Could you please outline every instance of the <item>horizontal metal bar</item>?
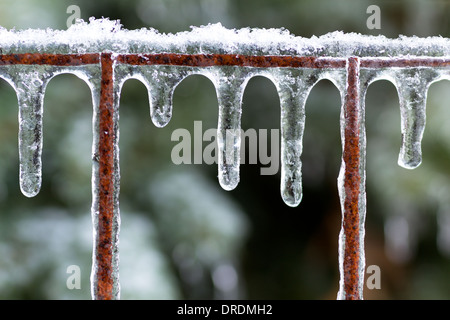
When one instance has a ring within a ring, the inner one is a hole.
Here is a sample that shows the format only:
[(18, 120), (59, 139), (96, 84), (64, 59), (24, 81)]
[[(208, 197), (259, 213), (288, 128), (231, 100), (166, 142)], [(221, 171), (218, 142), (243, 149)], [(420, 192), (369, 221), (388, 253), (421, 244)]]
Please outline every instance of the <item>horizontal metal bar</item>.
[(401, 68), (412, 67), (430, 67), (434, 68), (439, 67), (450, 67), (450, 57), (440, 58), (433, 57), (407, 58), (403, 57), (401, 58), (360, 58), (361, 63), (360, 66), (362, 68), (390, 68), (397, 67)]
[(261, 68), (286, 67), (303, 68), (345, 68), (346, 63), (346, 59), (329, 58), (294, 56), (253, 56), (233, 54), (182, 54), (163, 53), (159, 54), (129, 54), (117, 56), (117, 62), (126, 64), (137, 65), (153, 65), (157, 64), (166, 65), (173, 65), (197, 67), (220, 66), (260, 67)]
[[(118, 63), (134, 65), (168, 65), (198, 67), (223, 66), (253, 67), (264, 68), (289, 67), (294, 68), (345, 68), (347, 59), (343, 58), (300, 56), (266, 56), (250, 55), (228, 54), (188, 54), (159, 53), (155, 54), (116, 54), (111, 57)], [(0, 55), (0, 65), (10, 65), (21, 64), (30, 65), (34, 64), (41, 65), (72, 66), (100, 63), (100, 53), (70, 54), (28, 53), (23, 53), (19, 54), (8, 54)], [(401, 68), (412, 67), (450, 67), (450, 57), (425, 57), (403, 58), (365, 57), (360, 59), (360, 68), (384, 68), (397, 67)]]
[(30, 65), (34, 64), (41, 65), (72, 66), (90, 64), (95, 64), (100, 62), (100, 57), (98, 53), (82, 54), (59, 54), (37, 53), (24, 53), (22, 54), (12, 54), (0, 55), (0, 65), (8, 65), (21, 64)]

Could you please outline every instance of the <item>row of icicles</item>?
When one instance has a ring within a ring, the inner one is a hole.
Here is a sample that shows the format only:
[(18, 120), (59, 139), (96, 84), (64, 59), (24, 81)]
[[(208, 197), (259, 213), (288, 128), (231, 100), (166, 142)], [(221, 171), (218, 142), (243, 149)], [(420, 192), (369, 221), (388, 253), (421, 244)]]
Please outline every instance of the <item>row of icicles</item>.
[[(149, 66), (136, 66), (117, 64), (114, 71), (116, 106), (117, 113), (121, 88), (125, 80), (132, 78), (142, 81), (149, 91), (150, 112), (153, 123), (160, 128), (169, 122), (172, 112), (172, 98), (175, 87), (188, 76), (194, 74), (204, 75), (212, 81), (216, 89), (219, 107), (217, 142), (218, 148), (218, 175), (221, 186), (226, 190), (233, 190), (239, 183), (241, 103), (247, 82), (254, 76), (265, 76), (275, 84), (280, 99), (281, 113), (281, 195), (286, 204), (294, 207), (300, 203), (302, 196), (302, 177), (301, 166), (302, 144), (305, 121), (305, 104), (309, 93), (314, 85), (321, 79), (328, 79), (339, 89), (343, 102), (346, 86), (346, 68), (337, 69), (263, 68), (216, 66), (212, 67), (193, 67), (154, 65)], [(86, 81), (91, 90), (95, 111), (99, 100), (101, 65), (90, 65), (66, 67), (43, 65), (9, 65), (0, 67), (0, 77), (12, 85), (17, 95), (19, 107), (19, 132), (20, 186), (23, 194), (29, 197), (35, 196), (39, 192), (41, 185), (42, 124), (44, 95), (47, 84), (52, 77), (62, 73), (71, 73)], [(360, 85), (361, 109), (364, 113), (364, 98), (368, 85), (376, 80), (385, 79), (389, 80), (396, 86), (400, 102), (402, 143), (399, 158), (399, 164), (407, 168), (416, 168), (421, 162), (421, 142), (425, 124), (425, 111), (427, 91), (431, 83), (450, 76), (449, 71), (444, 69), (420, 68), (393, 68), (389, 69), (360, 69)], [(345, 123), (345, 119), (341, 119), (341, 131)], [(364, 153), (365, 146), (361, 145), (361, 149)]]

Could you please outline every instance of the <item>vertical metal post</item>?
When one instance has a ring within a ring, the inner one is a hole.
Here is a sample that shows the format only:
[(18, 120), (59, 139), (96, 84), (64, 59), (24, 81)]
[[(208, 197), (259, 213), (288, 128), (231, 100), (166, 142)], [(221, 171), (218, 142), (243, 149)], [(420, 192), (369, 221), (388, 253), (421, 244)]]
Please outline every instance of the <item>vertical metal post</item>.
[(344, 104), (344, 118), (345, 122), (343, 154), (343, 188), (342, 193), (343, 212), (342, 229), (341, 233), (344, 249), (341, 268), (343, 285), (342, 292), (340, 292), (340, 297), (348, 300), (362, 299), (362, 284), (363, 279), (360, 279), (360, 265), (365, 262), (360, 260), (363, 247), (360, 230), (361, 216), (360, 210), (361, 192), (365, 192), (361, 188), (361, 133), (362, 113), (360, 109), (359, 70), (360, 63), (358, 57), (349, 57), (347, 63), (347, 83)]
[(115, 209), (117, 183), (116, 178), (117, 173), (115, 147), (117, 136), (114, 94), (113, 71), (113, 61), (111, 53), (102, 53), (100, 58), (101, 66), (101, 84), (99, 104), (97, 119), (97, 155), (95, 161), (98, 162), (96, 171), (94, 173), (97, 183), (96, 198), (94, 211), (96, 232), (94, 242), (94, 255), (92, 279), (93, 298), (100, 300), (109, 300), (118, 298), (118, 288), (117, 261), (118, 213)]

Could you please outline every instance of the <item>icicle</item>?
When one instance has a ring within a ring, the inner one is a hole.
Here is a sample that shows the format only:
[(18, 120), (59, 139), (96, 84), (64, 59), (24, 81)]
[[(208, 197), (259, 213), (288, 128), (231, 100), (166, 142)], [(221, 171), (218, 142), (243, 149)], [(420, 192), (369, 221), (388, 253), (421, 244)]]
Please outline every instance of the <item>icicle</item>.
[(399, 166), (409, 169), (413, 169), (417, 167), (421, 164), (422, 158), (421, 143), (425, 127), (426, 117), (426, 103), (427, 93), (429, 86), (436, 76), (436, 72), (431, 69), (419, 68), (409, 68), (407, 69), (401, 69), (395, 72), (395, 81), (399, 96), (401, 116), (401, 121), (402, 143), (398, 161)]
[(38, 194), (41, 188), (42, 174), (42, 162), (41, 158), (43, 141), (42, 124), (44, 95), (46, 86), (48, 82), (53, 76), (53, 72), (54, 67), (46, 66), (22, 65), (18, 66), (9, 66), (0, 71), (7, 81), (12, 84), (16, 92), (19, 108), (19, 135), (20, 187), (23, 194), (28, 197), (32, 197)]
[(150, 110), (150, 116), (154, 125), (161, 128), (167, 125), (172, 117), (173, 103), (173, 94), (176, 87), (179, 83), (191, 73), (191, 68), (176, 66), (146, 65), (140, 66), (118, 65), (115, 70), (116, 82), (123, 84), (127, 79), (134, 78), (142, 82), (146, 87), (148, 91)]
[[(159, 66), (159, 68), (146, 71), (146, 78), (149, 84), (148, 88), (149, 92), (151, 118), (154, 124), (158, 127), (163, 127), (170, 121), (172, 114), (173, 100), (173, 93), (177, 85), (187, 76), (187, 72), (186, 68), (180, 67), (171, 67), (165, 66), (163, 67)], [(151, 76), (147, 75), (151, 72)]]
[(43, 140), (42, 129), (43, 104), (45, 87), (47, 82), (42, 80), (38, 73), (33, 73), (25, 74), (23, 73), (19, 75), (24, 78), (17, 83), (17, 94), (19, 106), (19, 146), (20, 168), (20, 186), (23, 194), (29, 197), (35, 196), (40, 191), (42, 176), (42, 162), (41, 157)]
[(312, 72), (310, 69), (306, 70), (290, 69), (286, 70), (280, 69), (274, 75), (280, 100), (281, 116), (281, 194), (284, 201), (287, 205), (294, 207), (300, 203), (302, 198), (302, 174), (301, 170), (302, 166), (301, 158), (303, 147), (303, 137), (305, 121), (305, 105), (308, 95), (316, 80), (316, 77), (312, 77)]
[(218, 149), (218, 173), (220, 185), (226, 190), (233, 190), (239, 182), (240, 151), (241, 139), (241, 107), (244, 90), (248, 79), (247, 73), (243, 68), (224, 67), (215, 70), (218, 72), (213, 75), (208, 74), (212, 79), (215, 85), (219, 106), (218, 131), (217, 137)]

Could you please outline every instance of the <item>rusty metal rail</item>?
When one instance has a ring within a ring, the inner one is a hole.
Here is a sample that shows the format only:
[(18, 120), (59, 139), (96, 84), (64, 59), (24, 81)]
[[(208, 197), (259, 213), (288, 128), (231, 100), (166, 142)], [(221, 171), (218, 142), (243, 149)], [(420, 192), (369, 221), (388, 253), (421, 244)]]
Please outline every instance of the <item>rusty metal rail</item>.
[(364, 127), (364, 112), (361, 108), (360, 93), (360, 69), (365, 68), (372, 69), (402, 67), (450, 67), (450, 58), (429, 57), (403, 58), (375, 57), (351, 57), (337, 58), (301, 56), (255, 56), (228, 54), (175, 54), (171, 53), (137, 54), (92, 53), (82, 54), (20, 53), (0, 55), (0, 65), (28, 64), (67, 66), (74, 66), (92, 64), (101, 64), (101, 92), (98, 113), (98, 125), (99, 145), (97, 162), (99, 167), (93, 172), (99, 182), (98, 199), (98, 215), (97, 235), (95, 239), (94, 252), (97, 267), (92, 276), (97, 284), (93, 290), (93, 299), (115, 299), (119, 279), (113, 277), (113, 260), (117, 258), (115, 250), (118, 235), (113, 228), (114, 220), (118, 219), (114, 210), (114, 194), (117, 187), (114, 175), (118, 168), (114, 151), (114, 145), (117, 141), (117, 126), (114, 105), (114, 84), (113, 69), (115, 64), (142, 65), (169, 65), (199, 67), (216, 66), (226, 66), (268, 68), (279, 68), (288, 67), (292, 68), (347, 69), (347, 81), (344, 110), (345, 126), (343, 146), (343, 176), (345, 195), (343, 202), (342, 236), (345, 241), (345, 252), (341, 261), (343, 272), (342, 280), (344, 291), (340, 294), (346, 299), (362, 299), (362, 281), (359, 270), (364, 263), (362, 259), (363, 245), (362, 223), (360, 210), (361, 200), (365, 198), (364, 182), (360, 176), (364, 170), (365, 156), (359, 148), (365, 136)]

